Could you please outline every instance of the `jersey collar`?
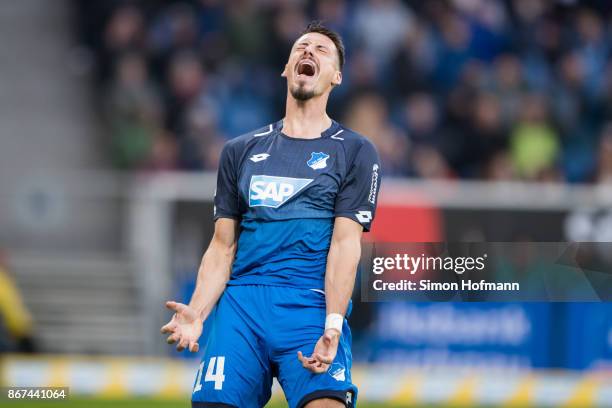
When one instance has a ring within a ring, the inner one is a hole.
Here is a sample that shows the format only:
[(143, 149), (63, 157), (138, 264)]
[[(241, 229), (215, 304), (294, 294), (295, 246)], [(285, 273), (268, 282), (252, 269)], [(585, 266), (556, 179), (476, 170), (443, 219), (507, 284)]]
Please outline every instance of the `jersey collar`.
[[(340, 126), (334, 119), (330, 119), (332, 120), (331, 126), (321, 133), (321, 138), (327, 138), (334, 134), (339, 130)], [(273, 127), (276, 132), (285, 136), (289, 138), (299, 140), (303, 140), (296, 138), (292, 138), (288, 136), (283, 134), (281, 131), (283, 124), (283, 120), (281, 119), (275, 123)], [(313, 139), (303, 139), (305, 140), (317, 140), (318, 138)]]

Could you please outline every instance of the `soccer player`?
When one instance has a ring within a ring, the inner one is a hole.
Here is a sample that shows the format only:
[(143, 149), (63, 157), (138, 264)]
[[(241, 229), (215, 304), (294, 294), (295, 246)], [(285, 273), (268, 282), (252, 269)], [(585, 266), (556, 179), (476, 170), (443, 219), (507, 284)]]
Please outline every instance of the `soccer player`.
[(166, 306), (175, 312), (170, 322), (161, 329), (180, 350), (198, 351), (204, 320), (207, 326), (202, 342), (205, 351), (193, 389), (192, 404), (193, 408), (224, 407), (263, 407), (270, 398), (273, 376), (278, 378), (290, 407), (354, 407), (358, 391), (351, 381), (351, 333), (345, 317), (350, 313), (350, 301), (361, 250), (361, 232), (369, 230), (375, 211), (380, 179), (378, 154), (370, 141), (332, 120), (326, 113), (327, 100), (333, 88), (341, 84), (344, 49), (340, 36), (318, 23), (311, 23), (294, 44), (282, 74), (288, 85), (285, 119), (229, 141), (221, 153), (215, 200), (215, 232), (199, 268), (196, 287), (189, 305), (168, 301)]

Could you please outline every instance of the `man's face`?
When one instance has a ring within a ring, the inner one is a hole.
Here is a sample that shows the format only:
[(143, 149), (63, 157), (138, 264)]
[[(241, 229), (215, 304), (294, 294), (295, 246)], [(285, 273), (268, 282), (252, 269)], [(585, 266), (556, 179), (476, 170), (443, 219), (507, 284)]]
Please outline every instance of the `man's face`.
[(294, 98), (301, 101), (330, 92), (332, 87), (341, 83), (342, 77), (339, 67), (339, 62), (336, 48), (332, 40), (326, 36), (318, 33), (307, 33), (298, 39), (293, 46), (282, 76), (287, 78), (288, 88)]

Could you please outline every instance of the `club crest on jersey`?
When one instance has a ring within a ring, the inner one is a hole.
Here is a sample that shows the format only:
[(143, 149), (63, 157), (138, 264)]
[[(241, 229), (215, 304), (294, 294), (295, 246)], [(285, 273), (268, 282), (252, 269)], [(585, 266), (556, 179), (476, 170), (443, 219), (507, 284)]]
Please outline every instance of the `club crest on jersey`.
[(286, 202), (313, 181), (313, 179), (308, 179), (281, 177), (262, 175), (252, 175), (249, 188), (249, 207), (260, 206), (278, 208)]
[(328, 371), (329, 375), (337, 381), (341, 381), (342, 382), (346, 380), (345, 371), (345, 367), (341, 364), (337, 363), (333, 363), (329, 369)]
[(313, 169), (316, 170), (322, 169), (326, 167), (327, 165), (327, 160), (330, 156), (329, 155), (322, 152), (312, 152), (311, 154), (311, 158), (307, 161), (307, 165)]

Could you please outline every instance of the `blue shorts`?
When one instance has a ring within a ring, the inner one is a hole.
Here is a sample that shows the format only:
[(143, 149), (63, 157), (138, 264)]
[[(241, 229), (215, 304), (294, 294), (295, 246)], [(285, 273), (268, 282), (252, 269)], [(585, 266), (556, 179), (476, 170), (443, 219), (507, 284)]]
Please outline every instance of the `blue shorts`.
[(347, 407), (354, 407), (358, 389), (351, 383), (351, 332), (345, 319), (336, 358), (326, 373), (315, 374), (302, 367), (297, 355), (298, 350), (307, 356), (311, 355), (318, 340), (323, 333), (326, 311), (325, 297), (323, 293), (311, 290), (276, 286), (254, 285), (236, 286), (228, 286), (206, 322), (205, 331), (200, 342), (204, 349), (204, 354), (193, 390), (192, 401), (193, 408), (223, 407), (256, 408), (264, 407), (270, 398), (273, 377), (277, 377), (291, 408), (300, 408), (310, 401), (321, 398), (332, 398), (344, 402)]

